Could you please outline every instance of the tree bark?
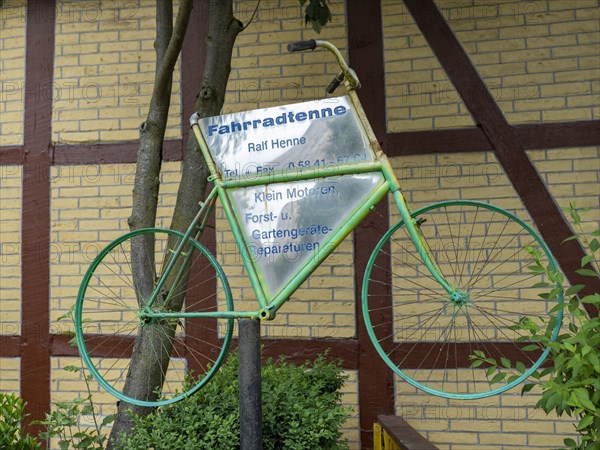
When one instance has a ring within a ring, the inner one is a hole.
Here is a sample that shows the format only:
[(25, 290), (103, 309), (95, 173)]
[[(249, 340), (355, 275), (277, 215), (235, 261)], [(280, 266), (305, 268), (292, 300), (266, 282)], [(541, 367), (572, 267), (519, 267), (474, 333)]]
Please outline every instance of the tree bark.
[[(168, 21), (172, 21), (172, 1), (158, 1), (157, 6), (157, 39), (155, 45), (157, 56), (157, 71), (151, 103), (147, 119), (140, 128), (140, 144), (134, 185), (132, 214), (128, 221), (130, 228), (136, 229), (155, 226), (163, 142), (169, 108), (173, 68), (180, 50), (191, 9), (191, 0), (181, 2), (176, 25), (171, 37)], [(207, 52), (201, 85), (194, 110), (204, 117), (219, 114), (223, 106), (226, 88), (231, 68), (231, 58), (235, 39), (244, 26), (233, 15), (232, 0), (212, 0), (210, 4), (209, 34), (206, 39)], [(156, 323), (144, 326), (134, 345), (130, 370), (127, 376), (124, 393), (135, 398), (153, 398), (152, 386), (161, 387), (168, 364), (174, 331), (168, 325)], [(182, 176), (172, 220), (171, 228), (180, 231), (186, 230), (199, 209), (199, 203), (206, 191), (208, 170), (194, 137), (191, 133), (186, 146), (182, 166)], [(129, 410), (140, 416), (147, 415), (152, 409), (120, 402), (107, 447), (111, 449), (120, 433), (127, 434), (133, 428), (133, 421), (125, 411)], [(153, 248), (153, 242), (132, 242), (132, 263), (134, 267), (136, 283), (141, 299), (150, 297), (153, 281), (149, 273), (136, 269), (136, 254), (143, 254), (145, 248)], [(180, 309), (183, 298), (175, 296), (176, 305), (170, 305), (173, 310)]]
[[(233, 0), (212, 0), (210, 4), (209, 33), (206, 39), (206, 57), (201, 84), (194, 109), (202, 117), (219, 115), (222, 109), (227, 85), (231, 69), (231, 58), (236, 37), (243, 30), (243, 24), (233, 16)], [(207, 185), (208, 169), (194, 136), (191, 132), (186, 147), (182, 167), (182, 177), (178, 192), (171, 228), (180, 231), (186, 230), (199, 209), (199, 203), (204, 196)]]
[[(154, 43), (157, 57), (155, 81), (148, 114), (146, 120), (140, 127), (140, 139), (134, 184), (132, 213), (128, 221), (131, 230), (155, 226), (163, 143), (170, 103), (173, 70), (181, 49), (192, 7), (192, 0), (181, 0), (175, 27), (173, 27), (173, 11), (172, 0), (158, 0), (156, 14), (157, 37)], [(142, 333), (137, 337), (132, 354), (132, 359), (124, 390), (125, 394), (135, 398), (152, 398), (153, 392), (148, 392), (148, 386), (162, 386), (164, 375), (158, 368), (165, 366), (169, 355), (160, 354), (162, 365), (149, 356), (159, 354), (158, 350), (167, 338), (160, 325), (155, 324), (143, 328)], [(148, 266), (142, 255), (153, 255), (154, 243), (149, 239), (139, 236), (132, 244), (131, 260), (140, 304), (151, 295), (153, 284), (153, 274), (143, 268)], [(140, 415), (146, 415), (149, 409), (133, 405), (120, 401), (107, 446), (111, 450), (118, 435), (130, 431), (133, 424), (131, 417), (125, 412), (129, 409)], [(142, 385), (139, 380), (152, 381)]]

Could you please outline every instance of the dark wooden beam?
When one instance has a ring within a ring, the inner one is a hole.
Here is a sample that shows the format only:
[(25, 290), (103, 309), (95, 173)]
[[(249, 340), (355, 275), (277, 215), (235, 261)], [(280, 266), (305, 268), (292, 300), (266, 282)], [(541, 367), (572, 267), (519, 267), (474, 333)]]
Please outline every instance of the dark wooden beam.
[(0, 335), (0, 358), (12, 358), (20, 356), (20, 343), (21, 339), (20, 336), (14, 335)]
[[(383, 201), (378, 205), (376, 214), (372, 214), (357, 227), (354, 232), (355, 288), (358, 351), (359, 417), (362, 449), (368, 449), (373, 447), (373, 424), (377, 415), (392, 413), (394, 408), (393, 381), (393, 374), (377, 354), (370, 341), (362, 316), (361, 298), (362, 278), (371, 252), (379, 239), (374, 229), (387, 229), (389, 225), (387, 201)], [(347, 16), (349, 61), (363, 84), (359, 94), (363, 108), (379, 141), (383, 144), (386, 137), (384, 64), (381, 6), (380, 0), (346, 2)], [(383, 302), (391, 302), (391, 296), (381, 296)]]
[(491, 151), (492, 147), (481, 130), (477, 128), (468, 128), (466, 129), (430, 130), (405, 132), (388, 134), (385, 141), (384, 150), (389, 157), (436, 153), (454, 153)]
[(600, 292), (600, 278), (583, 277), (575, 272), (580, 266), (580, 262), (585, 253), (579, 243), (574, 240), (563, 244), (564, 239), (571, 236), (573, 232), (526, 153), (515, 129), (508, 122), (468, 56), (460, 44), (442, 15), (432, 0), (404, 0), (405, 4), (441, 65), (458, 92), (477, 125), (483, 132), (492, 147), (499, 161), (543, 237), (557, 259), (562, 270), (571, 284), (583, 284), (587, 286), (587, 293)]
[[(55, 165), (74, 165), (97, 164), (117, 164), (136, 163), (139, 146), (139, 142), (135, 141), (127, 142), (84, 144), (61, 144), (54, 146), (52, 154), (52, 163)], [(165, 141), (163, 145), (163, 161), (175, 161), (181, 159), (181, 155), (182, 141), (179, 139)]]
[[(473, 127), (457, 129), (413, 131), (387, 134), (384, 144), (384, 150), (389, 157), (436, 153), (455, 153), (492, 151), (493, 148), (482, 129)], [(513, 126), (514, 131), (523, 149), (528, 150), (579, 147), (593, 146), (600, 145), (600, 121), (586, 121), (555, 123), (528, 124)]]
[(524, 149), (544, 149), (578, 147), (595, 146), (600, 145), (600, 120), (587, 121), (516, 125), (514, 129), (519, 141)]
[(0, 148), (0, 165), (20, 165), (23, 163), (24, 155), (24, 150), (23, 146), (4, 146)]
[[(308, 360), (313, 360), (319, 355), (329, 351), (329, 357), (342, 359), (343, 367), (348, 370), (358, 370), (358, 342), (354, 339), (337, 339), (333, 338), (313, 339), (295, 339), (289, 338), (271, 339), (263, 338), (262, 342), (264, 349), (263, 354), (264, 358), (278, 358), (283, 355), (289, 362), (302, 363)], [(124, 349), (131, 349), (133, 342), (133, 338), (123, 337), (110, 337), (103, 335), (97, 335), (97, 341), (102, 344), (95, 349), (96, 355), (105, 357), (118, 354), (123, 354)], [(52, 334), (50, 339), (53, 356), (79, 356), (78, 348), (69, 343), (71, 337), (67, 335)], [(14, 353), (15, 348), (11, 341), (15, 338), (3, 335), (1, 343), (7, 343), (7, 348), (12, 348)], [(232, 349), (238, 345), (235, 338), (232, 343)], [(6, 350), (7, 354), (11, 352)]]
[(52, 97), (37, 95), (39, 87), (52, 86), (53, 76), (55, 13), (56, 5), (54, 0), (34, 0), (27, 3), (26, 19), (24, 125), (24, 146), (25, 152), (23, 164), (22, 239), (23, 244), (21, 275), (22, 299), (22, 325), (20, 355), (21, 359), (20, 394), (27, 403), (26, 411), (29, 415), (26, 420), (33, 435), (42, 428), (38, 425), (31, 426), (32, 421), (43, 420), (50, 407), (50, 379), (49, 306), (50, 265), (48, 249), (50, 245), (50, 185)]

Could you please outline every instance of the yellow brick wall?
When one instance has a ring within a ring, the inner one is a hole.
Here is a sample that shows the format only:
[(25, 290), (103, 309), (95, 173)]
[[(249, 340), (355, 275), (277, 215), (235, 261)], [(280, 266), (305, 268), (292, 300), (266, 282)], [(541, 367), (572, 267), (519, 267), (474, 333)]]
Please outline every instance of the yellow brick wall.
[(548, 187), (550, 192), (560, 207), (566, 207), (575, 200), (577, 207), (592, 209), (589, 213), (582, 215), (584, 231), (590, 233), (600, 226), (600, 218), (598, 212), (600, 208), (600, 146), (594, 147), (539, 150), (526, 152), (536, 167)]
[[(51, 173), (51, 242), (50, 246), (51, 276), (51, 330), (62, 330), (71, 325), (65, 322), (56, 322), (57, 318), (66, 313), (75, 301), (78, 289), (85, 272), (98, 253), (112, 240), (129, 231), (127, 220), (131, 212), (132, 190), (135, 174), (135, 164), (108, 164), (98, 165), (54, 166)], [(168, 228), (180, 177), (179, 171), (180, 163), (176, 162), (163, 163), (161, 174), (161, 189), (159, 195), (159, 208), (157, 212), (157, 226)]]
[[(139, 137), (138, 127), (145, 120), (152, 92), (155, 68), (155, 52), (153, 47), (155, 36), (155, 7), (153, 3), (142, 0), (123, 2), (116, 0), (97, 2), (71, 2), (66, 0), (57, 1), (53, 97), (52, 140), (59, 143), (75, 143), (135, 140)], [(174, 72), (170, 113), (165, 138), (175, 138), (181, 136), (180, 119), (180, 72), (178, 63)]]
[(0, 166), (0, 330), (0, 334), (16, 335), (20, 334), (21, 324), (21, 252), (22, 246), (21, 237), (21, 191), (22, 169), (18, 166)]
[[(491, 93), (511, 123), (526, 123), (598, 119), (600, 115), (600, 26), (598, 6), (596, 0), (584, 0), (572, 2), (538, 0), (526, 1), (503, 0), (491, 2), (484, 0), (464, 0), (452, 1), (438, 0), (436, 3), (479, 72)], [(392, 132), (421, 129), (464, 127), (473, 124), (462, 101), (441, 68), (404, 5), (386, 0), (383, 6), (388, 128)]]
[[(573, 426), (574, 422), (567, 417), (558, 418), (553, 415), (546, 416), (542, 410), (534, 408), (540, 392), (534, 392), (521, 396), (519, 388), (494, 397), (473, 401), (458, 401), (439, 398), (418, 391), (396, 376), (395, 385), (397, 398), (396, 407), (396, 414), (403, 417), (412, 426), (441, 450), (502, 450), (547, 449), (561, 447), (564, 437), (576, 437)], [(471, 370), (465, 370), (465, 379), (469, 379)], [(423, 374), (429, 376), (428, 370)]]
[(0, 358), (0, 392), (5, 393), (14, 393), (18, 395), (20, 392), (20, 358)]
[(358, 408), (358, 389), (359, 391), (358, 375), (358, 371), (344, 371), (348, 378), (341, 390), (342, 394), (341, 404), (344, 406), (352, 409), (351, 415), (341, 428), (344, 437), (348, 442), (350, 450), (356, 450), (360, 449), (360, 430)]
[[(5, 1), (0, 10), (0, 136), (0, 145), (18, 145), (23, 143), (23, 128), (25, 60), (25, 8), (22, 1), (18, 0)], [(42, 94), (38, 88), (37, 94)]]

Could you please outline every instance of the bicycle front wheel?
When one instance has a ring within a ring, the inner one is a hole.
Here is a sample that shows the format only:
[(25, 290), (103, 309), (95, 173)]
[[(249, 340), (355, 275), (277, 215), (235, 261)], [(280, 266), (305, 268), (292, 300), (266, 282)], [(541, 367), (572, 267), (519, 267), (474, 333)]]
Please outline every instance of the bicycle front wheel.
[[(231, 292), (225, 274), (213, 255), (203, 245), (192, 239), (188, 240), (174, 261), (174, 253), (183, 239), (182, 233), (164, 229), (142, 229), (128, 233), (109, 244), (95, 259), (86, 273), (79, 291), (74, 314), (77, 344), (84, 362), (98, 383), (116, 397), (129, 403), (142, 406), (159, 406), (173, 403), (198, 390), (214, 375), (223, 361), (232, 337), (233, 319), (219, 317), (219, 311), (233, 311)], [(148, 302), (159, 280), (169, 265), (173, 266), (152, 306), (148, 308)], [(193, 317), (176, 317), (181, 313), (198, 313)], [(172, 314), (167, 318), (154, 317), (158, 313)]]
[[(415, 249), (402, 222), (398, 223), (385, 234), (373, 252), (366, 270), (363, 286), (363, 314), (369, 335), (379, 354), (391, 369), (414, 387), (437, 396), (460, 399), (478, 399), (501, 393), (522, 382), (541, 365), (549, 351), (547, 347), (530, 350), (527, 340), (539, 329), (541, 333), (549, 329), (554, 340), (561, 326), (562, 310), (551, 317), (550, 311), (557, 302), (562, 302), (562, 293), (552, 302), (539, 296), (560, 286), (536, 265), (541, 263), (544, 268), (556, 269), (555, 261), (544, 242), (527, 224), (503, 209), (484, 203), (468, 201), (451, 201), (436, 204), (420, 209), (412, 214), (426, 241), (430, 257), (454, 292), (449, 293), (436, 281)], [(501, 374), (493, 368), (495, 364), (501, 368)]]

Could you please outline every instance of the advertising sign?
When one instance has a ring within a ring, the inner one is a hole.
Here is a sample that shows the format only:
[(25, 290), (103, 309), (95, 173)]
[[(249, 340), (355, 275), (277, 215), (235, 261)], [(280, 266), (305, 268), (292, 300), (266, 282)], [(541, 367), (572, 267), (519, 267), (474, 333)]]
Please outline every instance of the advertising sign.
[[(354, 110), (345, 96), (326, 101), (308, 102), (202, 119), (200, 125), (212, 156), (224, 179), (250, 178), (267, 174), (328, 167), (373, 161), (374, 156)], [(267, 293), (274, 296), (317, 252), (325, 251), (329, 240), (371, 193), (384, 183), (383, 175), (377, 172), (319, 178), (301, 181), (274, 183), (228, 190), (238, 221), (242, 227), (250, 255)]]
[(240, 178), (301, 169), (314, 169), (341, 164), (366, 162), (374, 160), (374, 156), (369, 146), (369, 142), (347, 97), (338, 97), (329, 99), (230, 114), (202, 119), (200, 125), (204, 138), (217, 165), (224, 179)]

